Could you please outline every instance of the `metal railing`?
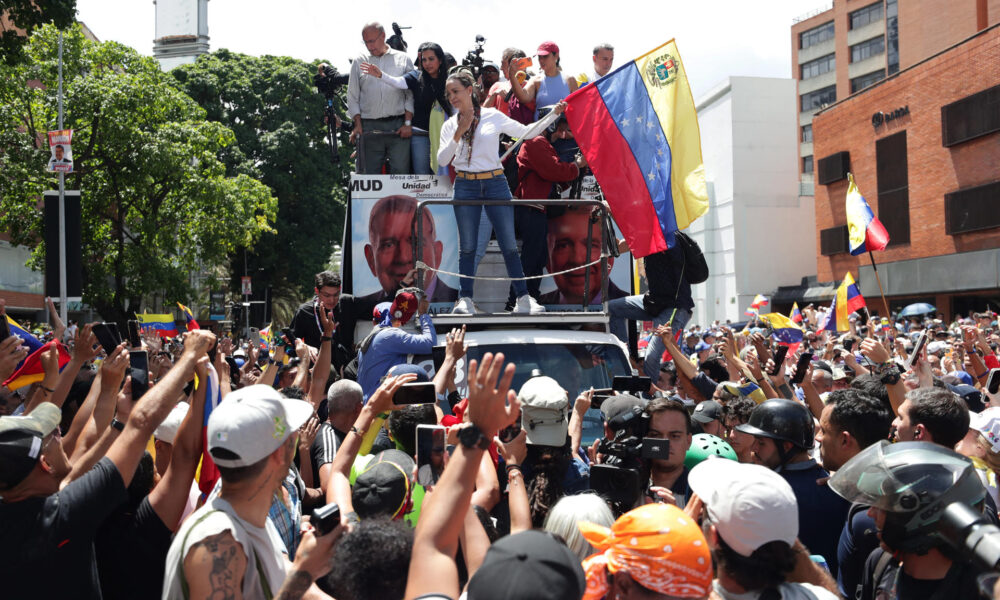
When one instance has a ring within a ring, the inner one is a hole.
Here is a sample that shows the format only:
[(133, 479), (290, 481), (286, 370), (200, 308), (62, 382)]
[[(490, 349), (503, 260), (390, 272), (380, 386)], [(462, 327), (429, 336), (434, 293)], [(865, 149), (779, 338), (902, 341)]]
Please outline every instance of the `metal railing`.
[[(424, 269), (419, 267), (420, 259), (423, 255), (422, 250), (423, 218), (419, 218), (425, 206), (436, 205), (458, 206), (479, 205), (483, 206), (498, 205), (518, 207), (519, 206), (591, 206), (599, 210), (592, 212), (588, 225), (585, 266), (581, 267), (574, 267), (570, 272), (584, 267), (584, 294), (581, 304), (583, 312), (588, 312), (590, 303), (590, 264), (592, 260), (593, 225), (598, 218), (602, 224), (600, 228), (602, 252), (600, 258), (602, 311), (607, 312), (609, 276), (608, 257), (618, 257), (617, 241), (614, 237), (610, 217), (605, 204), (601, 200), (567, 199), (525, 200), (519, 199), (494, 201), (480, 200), (427, 199), (418, 201), (411, 226), (411, 234), (414, 238), (414, 258), (413, 266), (416, 270), (415, 285), (422, 290), (424, 289)], [(551, 273), (533, 277), (551, 277), (555, 275)], [(464, 278), (470, 275), (459, 275)], [(613, 242), (609, 244), (609, 236)]]
[(798, 16), (794, 17), (792, 21), (793, 25), (806, 20), (829, 10), (833, 9), (833, 2), (831, 1), (825, 3), (822, 5)]

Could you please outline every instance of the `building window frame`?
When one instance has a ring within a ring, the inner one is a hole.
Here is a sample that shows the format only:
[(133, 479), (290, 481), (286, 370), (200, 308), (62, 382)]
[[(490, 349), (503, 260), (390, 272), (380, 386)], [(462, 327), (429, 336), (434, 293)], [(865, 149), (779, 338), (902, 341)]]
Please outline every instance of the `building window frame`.
[(805, 49), (833, 39), (835, 30), (834, 21), (830, 21), (800, 33), (799, 36), (800, 49)]
[(802, 170), (803, 174), (812, 174), (814, 171), (814, 159), (813, 155), (809, 155), (801, 158), (801, 162)]
[(833, 85), (800, 95), (800, 111), (804, 112), (820, 108), (824, 105), (836, 102), (836, 85)]
[(800, 137), (801, 143), (813, 143), (813, 132), (811, 124), (805, 124), (800, 129)]
[(835, 70), (835, 52), (807, 62), (800, 65), (800, 80), (806, 80)]
[(850, 30), (858, 29), (881, 20), (884, 18), (883, 2), (880, 1), (850, 12), (848, 20)]
[(851, 79), (851, 94), (856, 93), (886, 78), (886, 73), (885, 68), (865, 74)]
[(859, 62), (885, 53), (885, 39), (884, 35), (880, 35), (850, 46), (850, 62), (853, 63)]

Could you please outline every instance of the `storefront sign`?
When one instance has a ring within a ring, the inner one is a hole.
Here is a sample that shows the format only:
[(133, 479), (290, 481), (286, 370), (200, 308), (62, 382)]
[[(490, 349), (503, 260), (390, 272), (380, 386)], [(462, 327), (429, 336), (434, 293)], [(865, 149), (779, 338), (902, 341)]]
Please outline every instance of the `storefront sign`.
[(873, 114), (871, 119), (873, 127), (877, 129), (879, 127), (892, 121), (908, 115), (910, 111), (909, 111), (908, 105), (896, 109), (890, 112), (877, 112)]

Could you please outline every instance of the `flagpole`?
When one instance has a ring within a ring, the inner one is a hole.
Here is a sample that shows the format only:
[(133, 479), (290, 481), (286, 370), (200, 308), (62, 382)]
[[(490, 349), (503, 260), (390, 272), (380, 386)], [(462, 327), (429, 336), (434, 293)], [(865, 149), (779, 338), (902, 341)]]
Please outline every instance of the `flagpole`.
[(886, 319), (891, 318), (891, 313), (887, 302), (882, 284), (877, 269), (877, 267), (872, 251), (868, 249), (868, 252), (873, 269), (883, 302), (885, 307), (886, 313)]

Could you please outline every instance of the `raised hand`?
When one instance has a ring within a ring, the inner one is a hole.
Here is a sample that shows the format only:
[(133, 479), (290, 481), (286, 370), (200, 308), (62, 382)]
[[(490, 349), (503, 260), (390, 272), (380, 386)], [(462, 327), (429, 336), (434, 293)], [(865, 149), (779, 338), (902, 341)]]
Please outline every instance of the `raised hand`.
[(470, 361), (468, 371), (469, 392), (468, 397), (468, 408), (470, 419), (488, 439), (494, 437), (499, 430), (514, 422), (519, 414), (519, 404), (514, 392), (510, 387), (515, 371), (515, 365), (511, 363), (503, 366), (504, 357), (503, 353), (486, 353), (480, 362), (475, 360)]

